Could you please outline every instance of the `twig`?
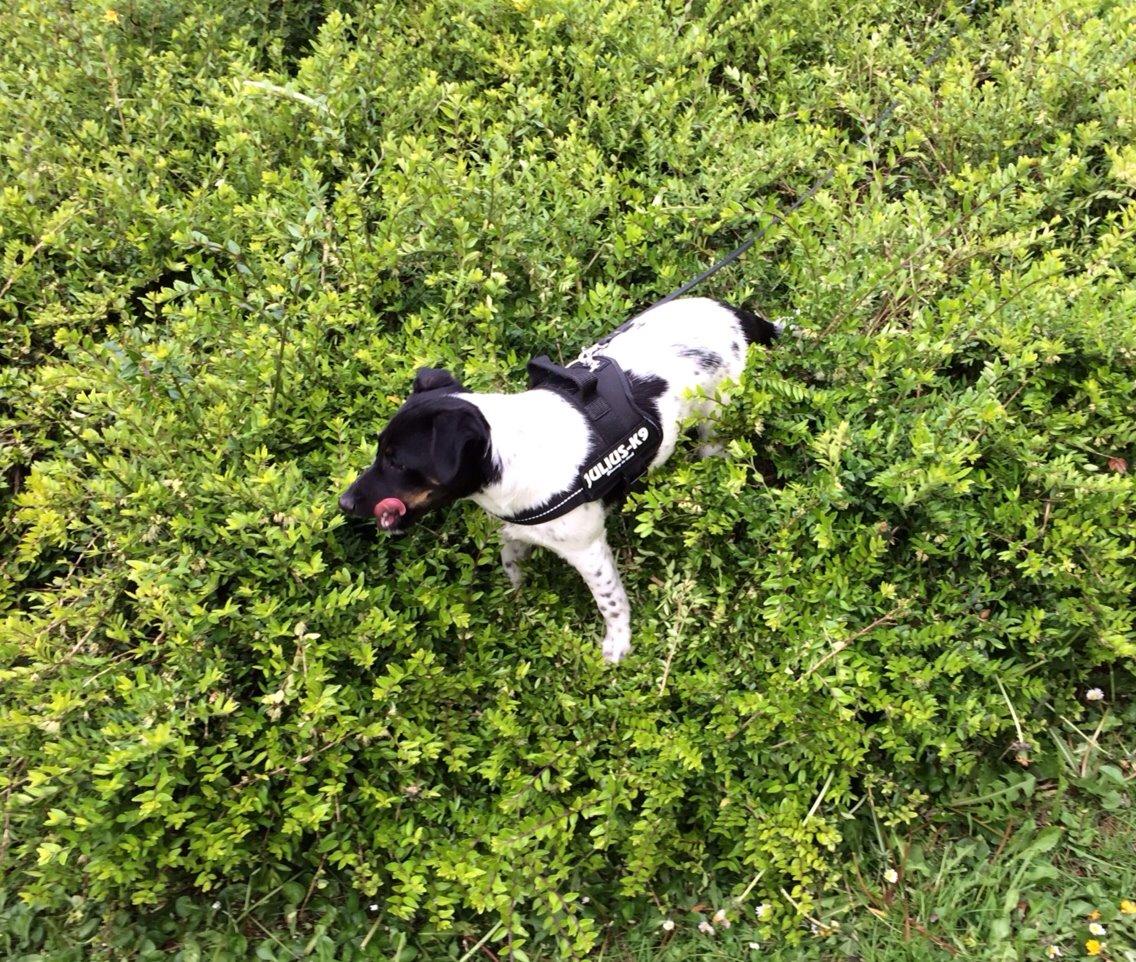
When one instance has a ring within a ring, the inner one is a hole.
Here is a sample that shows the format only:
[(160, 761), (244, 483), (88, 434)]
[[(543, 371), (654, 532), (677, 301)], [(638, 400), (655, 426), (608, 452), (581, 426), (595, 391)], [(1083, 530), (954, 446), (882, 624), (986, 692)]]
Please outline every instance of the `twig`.
[(374, 921), (360, 944), (360, 951), (365, 950), (378, 927), (381, 920), (381, 916)]
[(822, 929), (828, 930), (832, 929), (832, 925), (826, 923), (804, 912), (800, 904), (790, 896), (788, 892), (782, 886), (779, 890), (784, 898), (797, 910), (799, 914), (818, 927)]
[(827, 791), (830, 786), (834, 776), (834, 771), (830, 771), (828, 776), (813, 804), (805, 817), (806, 821), (814, 815), (819, 807)]
[(1086, 735), (1079, 727), (1065, 716), (1060, 714), (1057, 716), (1077, 733), (1088, 745), (1093, 745), (1106, 757), (1115, 760), (1115, 756), (1094, 740), (1095, 736), (1091, 737)]
[(757, 873), (740, 895), (734, 899), (735, 905), (739, 905), (744, 902), (756, 885), (764, 875), (764, 869)]
[(865, 627), (858, 630), (851, 635), (834, 643), (831, 651), (819, 660), (797, 679), (798, 682), (803, 681), (825, 663), (857, 639), (883, 624), (891, 622), (906, 609), (907, 602), (903, 601), (889, 612), (881, 616)]
[(1108, 713), (1107, 711), (1102, 713), (1096, 729), (1086, 745), (1080, 769), (1080, 775), (1082, 778), (1086, 776), (1090, 760), (1092, 756), (1091, 748), (1099, 748), (1098, 738), (1103, 728), (1104, 723)]
[(92, 459), (101, 468), (123, 488), (125, 492), (129, 492), (133, 489), (120, 475), (105, 462), (78, 432), (74, 430), (63, 416), (53, 422), (57, 426), (61, 428), (74, 439)]
[(0, 290), (0, 298), (4, 297), (10, 289), (21, 271), (29, 265), (34, 257), (48, 242), (50, 237), (53, 241), (58, 233), (85, 208), (85, 204), (80, 204), (56, 225), (47, 227), (41, 238), (34, 246), (21, 263), (17, 265)]
[(118, 88), (117, 79), (113, 70), (105, 43), (100, 41), (100, 49), (102, 53), (112, 100), (118, 117), (123, 138), (127, 140), (127, 129)]
[(253, 916), (245, 916), (250, 921), (274, 942), (283, 949), (290, 954), (293, 959), (299, 959), (300, 957), (295, 951), (285, 944), (272, 932), (261, 923), (258, 919)]
[(988, 864), (992, 864), (997, 861), (1005, 846), (1009, 840), (1016, 825), (1014, 820), (1010, 818), (1007, 823), (1000, 840), (993, 854), (988, 860)]
[(672, 640), (668, 652), (659, 688), (659, 696), (663, 695), (671, 666), (677, 647), (681, 631), (685, 621), (685, 595), (681, 594), (676, 607), (674, 622), (671, 629)]
[(469, 959), (484, 946), (487, 941), (500, 929), (502, 922), (499, 920), (482, 938), (459, 959), (458, 962), (468, 962)]
[(242, 81), (245, 87), (261, 91), (296, 101), (326, 114), (331, 112), (325, 103), (303, 94), (266, 81), (246, 80)]
[(8, 782), (3, 793), (3, 825), (0, 834), (0, 867), (6, 860), (11, 838), (10, 833), (11, 807), (9, 803), (11, 792), (21, 781), (15, 777), (15, 773), (22, 766), (26, 764), (24, 759), (18, 759), (13, 767), (12, 773), (8, 777)]
[(276, 403), (282, 383), (283, 373), (283, 356), (287, 342), (287, 325), (285, 312), (281, 311), (279, 337), (275, 363), (273, 382), (267, 412), (267, 419), (272, 418)]
[(995, 680), (1009, 709), (1017, 734), (1019, 744), (1025, 746), (1027, 743), (1017, 714), (1000, 679), (995, 675)]
[(304, 898), (297, 911), (297, 917), (302, 916), (307, 904), (311, 897), (321, 874), (327, 855), (321, 856), (320, 862), (313, 874), (311, 882)]
[(797, 680), (798, 682), (802, 681), (808, 677), (815, 671), (846, 648), (849, 643), (849, 639), (841, 639), (834, 643), (830, 652), (821, 658), (802, 675)]

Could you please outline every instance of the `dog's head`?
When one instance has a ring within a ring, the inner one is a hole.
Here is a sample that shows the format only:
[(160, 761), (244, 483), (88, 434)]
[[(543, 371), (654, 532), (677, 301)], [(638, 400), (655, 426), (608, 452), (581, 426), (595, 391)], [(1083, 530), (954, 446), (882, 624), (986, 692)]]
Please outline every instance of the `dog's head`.
[(477, 407), (454, 395), (463, 391), (461, 384), (446, 371), (426, 368), (417, 372), (410, 395), (379, 436), (375, 461), (359, 475), (339, 499), (340, 508), (357, 517), (375, 518), (380, 528), (389, 531), (403, 531), (430, 509), (446, 505), (477, 491), (491, 481), (490, 427)]

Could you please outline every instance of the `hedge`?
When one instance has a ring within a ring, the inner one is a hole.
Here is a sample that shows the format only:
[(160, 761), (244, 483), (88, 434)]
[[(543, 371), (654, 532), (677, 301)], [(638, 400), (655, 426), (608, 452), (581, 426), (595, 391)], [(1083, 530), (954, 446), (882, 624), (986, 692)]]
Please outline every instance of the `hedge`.
[[(0, 201), (0, 434), (0, 784), (3, 945), (85, 958), (191, 951), (191, 926), (216, 913), (291, 935), (328, 959), (367, 958), (433, 933), (457, 958), (462, 934), (491, 932), (495, 954), (520, 959), (592, 952), (606, 927), (694, 904), (740, 912), (766, 901), (762, 930), (792, 932), (878, 824), (900, 826), (989, 771), (1025, 765), (1048, 718), (1074, 714), (1087, 685), (1131, 686), (1134, 534), (1136, 230), (1136, 19), (1132, 2), (1010, 0), (969, 10), (893, 0), (792, 3), (439, 0), (418, 4), (59, 0), (0, 11), (0, 144), (7, 173)], [(450, 366), (474, 390), (518, 389), (531, 353), (568, 357), (737, 243), (760, 223), (770, 234), (704, 290), (791, 321), (795, 333), (752, 361), (722, 414), (727, 456), (699, 461), (683, 450), (609, 524), (633, 607), (636, 651), (616, 668), (602, 662), (588, 593), (563, 564), (538, 556), (521, 594), (509, 592), (491, 520), (462, 506), (402, 539), (383, 539), (339, 516), (334, 496), (370, 457), (375, 435), (422, 364)], [(829, 167), (834, 177), (791, 217), (778, 214)], [(165, 918), (166, 946), (137, 934)], [(867, 122), (894, 99), (896, 111), (878, 132)]]

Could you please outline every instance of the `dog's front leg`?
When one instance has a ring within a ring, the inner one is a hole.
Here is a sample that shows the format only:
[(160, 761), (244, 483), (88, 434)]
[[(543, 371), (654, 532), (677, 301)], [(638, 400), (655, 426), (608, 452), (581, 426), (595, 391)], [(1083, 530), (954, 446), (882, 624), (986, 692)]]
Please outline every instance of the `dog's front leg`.
[(631, 651), (630, 614), (628, 600), (602, 527), (597, 538), (585, 546), (566, 550), (552, 545), (553, 550), (562, 557), (578, 571), (588, 586), (605, 621), (606, 631), (602, 646), (602, 652), (605, 659), (614, 663), (619, 661)]

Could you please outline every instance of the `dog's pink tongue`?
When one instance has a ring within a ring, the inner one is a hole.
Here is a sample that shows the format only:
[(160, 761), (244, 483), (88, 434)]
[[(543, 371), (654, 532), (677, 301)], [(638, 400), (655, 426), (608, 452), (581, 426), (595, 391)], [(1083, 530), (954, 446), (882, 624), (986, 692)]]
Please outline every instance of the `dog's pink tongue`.
[(406, 507), (400, 499), (391, 497), (382, 500), (375, 505), (374, 514), (380, 526), (385, 529), (393, 527), (406, 512)]

